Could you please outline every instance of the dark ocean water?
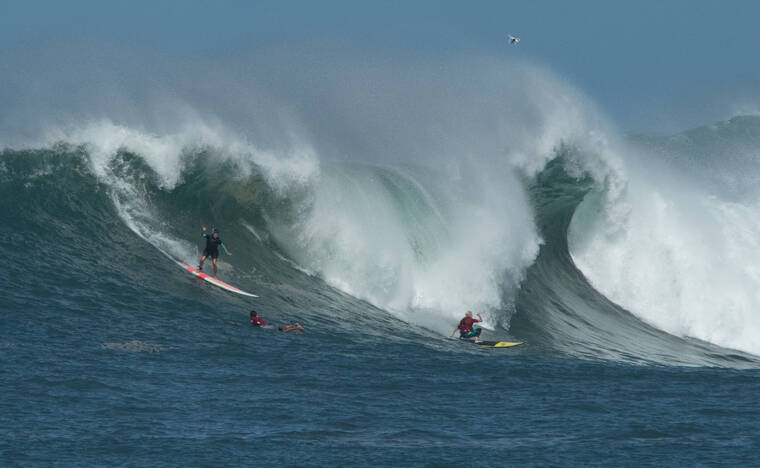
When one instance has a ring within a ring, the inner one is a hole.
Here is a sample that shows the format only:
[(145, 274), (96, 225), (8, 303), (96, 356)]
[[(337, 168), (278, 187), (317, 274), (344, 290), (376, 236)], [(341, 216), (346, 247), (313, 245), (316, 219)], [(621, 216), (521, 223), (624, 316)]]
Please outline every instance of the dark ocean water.
[[(7, 466), (221, 466), (254, 465), (315, 466), (592, 465), (615, 466), (654, 465), (756, 465), (760, 438), (760, 372), (756, 356), (692, 338), (673, 336), (636, 317), (595, 290), (576, 266), (568, 250), (567, 231), (577, 205), (595, 188), (590, 175), (571, 176), (561, 153), (534, 178), (525, 181), (543, 243), (503, 313), (501, 324), (484, 334), (490, 339), (521, 339), (527, 343), (512, 349), (483, 349), (442, 335), (432, 327), (418, 326), (329, 285), (322, 277), (296, 266), (269, 231), (274, 213), (287, 220), (294, 201), (280, 198), (257, 175), (229, 181), (226, 167), (207, 168), (200, 153), (184, 170), (180, 183), (164, 188), (140, 155), (121, 151), (109, 165), (109, 183), (91, 171), (86, 149), (64, 145), (54, 148), (3, 152), (0, 176), (0, 236), (7, 255), (0, 276), (0, 464)], [(220, 277), (262, 296), (255, 302), (223, 292), (182, 272), (171, 260), (171, 244), (146, 234), (146, 229), (191, 245), (200, 244), (197, 223), (217, 222), (235, 255), (220, 262)], [(252, 308), (277, 325), (298, 321), (307, 328), (303, 336), (249, 327), (246, 314)], [(399, 204), (423, 203), (406, 189), (395, 194)], [(384, 169), (376, 175), (403, 185)], [(159, 220), (138, 212), (145, 205)], [(113, 178), (138, 191), (126, 192)], [(128, 205), (130, 197), (140, 198), (142, 204)]]
[(3, 319), (3, 330), (26, 328), (26, 343), (3, 343), (2, 457), (5, 465), (285, 465), (299, 466), (362, 465), (445, 466), (480, 463), (500, 465), (755, 465), (758, 442), (758, 371), (742, 370), (646, 366), (532, 356), (529, 344), (521, 354), (500, 350), (435, 349), (422, 343), (364, 342), (358, 337), (295, 336), (223, 324), (220, 310), (195, 310), (134, 324), (129, 338), (139, 339), (141, 344), (122, 341), (120, 345), (102, 345), (113, 333), (85, 319), (47, 317), (55, 326), (40, 325), (38, 320)]

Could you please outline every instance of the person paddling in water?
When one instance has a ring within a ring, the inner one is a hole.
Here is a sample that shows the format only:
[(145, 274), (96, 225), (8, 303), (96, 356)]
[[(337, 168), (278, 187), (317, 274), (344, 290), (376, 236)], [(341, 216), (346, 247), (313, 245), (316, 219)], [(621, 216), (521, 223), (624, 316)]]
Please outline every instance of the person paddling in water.
[(253, 327), (267, 327), (271, 325), (270, 323), (266, 322), (258, 316), (256, 311), (252, 310), (251, 312), (250, 310), (250, 315), (251, 323)]
[[(250, 315), (251, 323), (253, 327), (269, 327), (271, 324), (265, 321), (258, 316), (256, 310), (251, 310)], [(285, 333), (296, 331), (303, 333), (306, 331), (298, 322), (291, 324), (279, 327), (279, 330)]]
[(474, 323), (478, 323), (484, 321), (479, 313), (477, 315), (478, 319), (472, 319), (472, 311), (467, 311), (464, 318), (459, 323), (454, 330), (451, 335), (452, 338), (457, 331), (457, 329), (460, 333), (460, 338), (465, 339), (474, 338), (474, 342), (480, 342), (479, 336), (480, 336), (482, 329), (480, 328), (475, 329), (473, 326)]
[(217, 260), (219, 253), (218, 247), (221, 246), (227, 255), (232, 255), (227, 249), (219, 237), (218, 231), (216, 228), (212, 228), (212, 234), (207, 234), (205, 225), (202, 228), (202, 235), (206, 240), (206, 245), (200, 260), (198, 270), (202, 272), (203, 264), (207, 257), (211, 257), (213, 266), (214, 279), (217, 275)]

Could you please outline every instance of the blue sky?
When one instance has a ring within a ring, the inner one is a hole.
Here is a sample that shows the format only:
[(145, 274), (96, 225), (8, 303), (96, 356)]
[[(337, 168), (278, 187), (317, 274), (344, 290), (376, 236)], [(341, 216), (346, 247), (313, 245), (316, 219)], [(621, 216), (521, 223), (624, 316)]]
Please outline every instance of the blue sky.
[[(52, 43), (106, 43), (161, 51), (182, 56), (224, 54), (271, 46), (347, 47), (375, 54), (435, 55), (455, 52), (513, 57), (541, 64), (586, 93), (624, 131), (669, 132), (730, 117), (739, 112), (756, 110), (760, 89), (760, 60), (756, 59), (760, 38), (760, 2), (734, 0), (729, 2), (699, 1), (504, 1), (442, 2), (424, 1), (166, 1), (27, 1), (0, 1), (0, 49), (18, 51)], [(523, 38), (519, 47), (509, 47), (504, 40), (508, 31)]]

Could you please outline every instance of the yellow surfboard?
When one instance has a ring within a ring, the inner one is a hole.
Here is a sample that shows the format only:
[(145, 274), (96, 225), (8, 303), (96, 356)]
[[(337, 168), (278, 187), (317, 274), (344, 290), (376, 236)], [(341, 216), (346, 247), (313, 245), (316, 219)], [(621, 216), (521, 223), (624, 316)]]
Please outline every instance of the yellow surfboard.
[(519, 345), (525, 342), (516, 342), (500, 341), (496, 342), (492, 341), (482, 341), (474, 344), (485, 347), (502, 348), (511, 347)]

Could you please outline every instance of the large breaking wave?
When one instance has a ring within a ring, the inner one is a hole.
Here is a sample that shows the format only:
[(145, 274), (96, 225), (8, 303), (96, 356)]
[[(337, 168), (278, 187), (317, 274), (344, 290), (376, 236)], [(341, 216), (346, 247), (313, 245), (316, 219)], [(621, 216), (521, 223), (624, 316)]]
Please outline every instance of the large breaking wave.
[[(338, 69), (310, 69), (310, 91), (275, 59), (295, 95), (286, 100), (261, 83), (269, 75), (257, 74), (256, 87), (242, 90), (279, 103), (267, 117), (256, 113), (250, 132), (241, 130), (246, 112), (229, 112), (227, 117), (199, 117), (210, 94), (185, 100), (186, 115), (174, 125), (134, 124), (127, 118), (81, 118), (49, 125), (33, 139), (8, 138), (0, 163), (3, 217), (10, 231), (28, 233), (52, 256), (57, 245), (71, 243), (64, 227), (70, 224), (93, 226), (91, 242), (120, 259), (136, 249), (147, 259), (146, 276), (162, 285), (168, 267), (145, 250), (192, 262), (197, 261), (199, 224), (217, 224), (235, 255), (223, 263), (221, 273), (247, 290), (262, 291), (263, 303), (276, 310), (297, 295), (299, 306), (334, 320), (357, 321), (383, 330), (394, 316), (442, 339), (465, 309), (481, 311), (494, 336), (513, 335), (531, 343), (526, 351), (638, 362), (696, 365), (751, 365), (760, 352), (756, 260), (756, 197), (753, 188), (759, 119), (745, 118), (671, 138), (637, 137), (621, 141), (582, 95), (535, 67), (484, 60), (418, 66), (380, 60)], [(694, 154), (697, 139), (706, 139), (734, 158), (716, 170), (714, 154)], [(116, 275), (124, 272), (105, 258), (100, 266)], [(44, 280), (43, 267), (32, 262), (15, 268), (36, 269)], [(88, 261), (72, 253), (67, 262)], [(393, 335), (415, 333), (394, 328)], [(278, 124), (262, 125), (270, 117)]]

